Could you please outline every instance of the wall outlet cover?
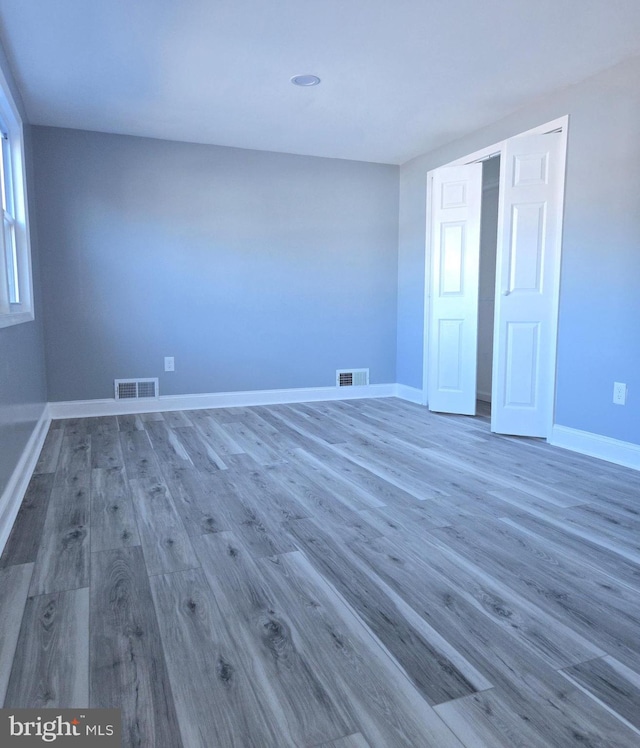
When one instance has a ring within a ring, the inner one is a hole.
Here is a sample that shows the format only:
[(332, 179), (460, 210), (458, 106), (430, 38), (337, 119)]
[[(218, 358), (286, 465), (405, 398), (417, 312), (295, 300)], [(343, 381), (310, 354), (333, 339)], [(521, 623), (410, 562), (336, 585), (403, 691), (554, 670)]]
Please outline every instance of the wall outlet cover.
[(613, 403), (619, 405), (625, 405), (626, 401), (627, 389), (626, 383), (614, 382), (613, 395)]

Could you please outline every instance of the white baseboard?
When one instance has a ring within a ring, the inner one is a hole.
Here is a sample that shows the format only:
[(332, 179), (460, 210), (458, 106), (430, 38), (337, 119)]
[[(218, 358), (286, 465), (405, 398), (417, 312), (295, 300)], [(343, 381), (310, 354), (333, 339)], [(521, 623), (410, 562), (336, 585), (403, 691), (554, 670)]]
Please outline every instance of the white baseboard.
[(193, 394), (189, 395), (161, 396), (157, 399), (123, 400), (108, 399), (102, 400), (73, 401), (49, 403), (51, 417), (55, 419), (66, 418), (132, 414), (152, 412), (264, 405), (335, 400), (390, 397), (397, 395), (397, 384), (375, 384), (365, 386), (343, 387), (295, 388), (289, 389)]
[(476, 395), (477, 399), (483, 402), (491, 403), (491, 392), (486, 392), (478, 391)]
[(396, 390), (395, 395), (400, 398), (421, 405), (425, 404), (425, 401), (422, 390), (409, 386), (401, 384), (395, 384)]
[(627, 467), (640, 470), (640, 445), (635, 444), (580, 430), (554, 424), (552, 431), (550, 443), (582, 454), (598, 458)]
[(35, 467), (47, 434), (51, 419), (48, 406), (44, 406), (42, 413), (2, 494), (0, 501), (0, 555), (3, 550), (8, 539)]

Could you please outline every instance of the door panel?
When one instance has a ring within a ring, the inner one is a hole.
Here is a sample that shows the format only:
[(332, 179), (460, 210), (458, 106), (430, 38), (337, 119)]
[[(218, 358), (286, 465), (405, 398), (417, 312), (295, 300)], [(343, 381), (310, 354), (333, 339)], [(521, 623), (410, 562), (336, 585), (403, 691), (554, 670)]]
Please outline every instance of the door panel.
[(524, 291), (541, 292), (541, 272), (545, 249), (544, 244), (544, 228), (546, 212), (546, 203), (530, 203), (521, 205), (512, 205), (512, 230), (511, 234), (509, 284), (508, 289), (511, 294), (515, 291)]
[(506, 366), (507, 374), (506, 381), (505, 404), (510, 407), (522, 407), (535, 408), (537, 392), (536, 383), (538, 375), (539, 324), (527, 322), (508, 322), (507, 327), (506, 352)]
[(561, 136), (558, 132), (543, 135), (525, 136), (507, 141), (502, 164), (497, 264), (492, 406), (492, 430), (501, 433), (532, 436), (547, 436), (555, 389), (555, 348), (557, 317), (557, 294), (560, 265), (560, 233), (562, 209)]
[(464, 320), (448, 320), (439, 320), (438, 338), (439, 346), (437, 361), (438, 359), (437, 389), (441, 391), (454, 392), (460, 392), (463, 383), (462, 360), (462, 336)]
[(432, 194), (432, 234), (431, 241), (433, 259), (431, 293), (428, 377), (428, 402), (430, 410), (453, 413), (475, 414), (476, 390), (476, 368), (480, 231), (480, 215), (482, 188), (482, 167), (480, 163), (456, 167), (445, 167), (435, 171)]
[(464, 265), (465, 243), (464, 223), (450, 223), (442, 225), (441, 230), (440, 264), (441, 268), (440, 283), (440, 296), (444, 296), (454, 294), (458, 295), (464, 293)]

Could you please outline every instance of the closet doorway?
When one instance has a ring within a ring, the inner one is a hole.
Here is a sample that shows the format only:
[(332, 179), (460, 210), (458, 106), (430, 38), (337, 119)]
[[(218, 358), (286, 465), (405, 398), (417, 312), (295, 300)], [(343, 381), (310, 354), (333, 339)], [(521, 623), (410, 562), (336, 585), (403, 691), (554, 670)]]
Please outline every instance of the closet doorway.
[(426, 331), (424, 373), (427, 405), (434, 411), (475, 415), (477, 398), (491, 401), (491, 429), (500, 433), (548, 437), (553, 423), (562, 223), (568, 116), (510, 139), (429, 173), (427, 252), (428, 295), (425, 301)]

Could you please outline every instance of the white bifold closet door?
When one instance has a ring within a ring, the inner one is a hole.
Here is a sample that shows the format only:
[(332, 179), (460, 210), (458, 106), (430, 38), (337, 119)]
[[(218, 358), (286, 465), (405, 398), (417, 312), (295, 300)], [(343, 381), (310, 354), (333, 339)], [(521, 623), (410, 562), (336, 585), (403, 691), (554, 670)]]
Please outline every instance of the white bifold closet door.
[(561, 170), (561, 133), (553, 132), (547, 134), (517, 137), (506, 142), (501, 165), (499, 207), (492, 399), (492, 431), (507, 434), (544, 437), (548, 435), (554, 404), (558, 290), (559, 286), (563, 182)]
[[(492, 382), (492, 430), (499, 433), (546, 437), (552, 421), (554, 396), (563, 194), (563, 141), (560, 132), (514, 138), (506, 142), (501, 155)], [(482, 164), (474, 163), (468, 165), (444, 167), (434, 172), (431, 208), (431, 241), (432, 263), (428, 356), (428, 403), (430, 410), (473, 415), (476, 411), (476, 395), (481, 201), (482, 197)]]
[(480, 238), (480, 224), (482, 189), (482, 164), (475, 163), (462, 166), (443, 167), (435, 172), (432, 193), (432, 227), (431, 246), (433, 255), (431, 293), (428, 370), (428, 407), (434, 411), (475, 415), (476, 401), (476, 361), (477, 351)]

